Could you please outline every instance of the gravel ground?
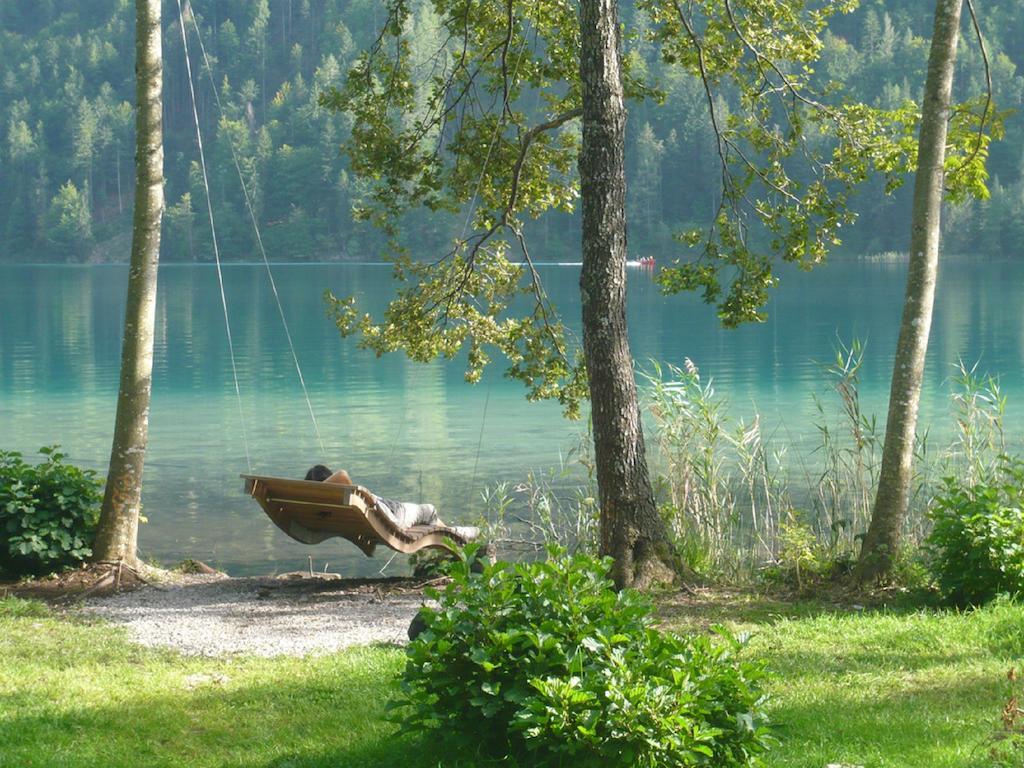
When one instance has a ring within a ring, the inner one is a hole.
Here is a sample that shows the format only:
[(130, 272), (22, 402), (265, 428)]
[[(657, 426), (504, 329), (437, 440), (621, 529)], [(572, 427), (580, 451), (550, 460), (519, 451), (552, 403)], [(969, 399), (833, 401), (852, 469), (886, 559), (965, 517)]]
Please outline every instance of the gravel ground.
[(264, 578), (207, 577), (192, 577), (189, 584), (148, 585), (134, 591), (85, 601), (78, 610), (126, 626), (132, 639), (146, 646), (173, 648), (185, 654), (209, 656), (244, 653), (266, 656), (326, 653), (350, 646), (377, 643), (405, 644), (409, 624), (425, 599), (409, 580), (334, 580), (304, 577)]

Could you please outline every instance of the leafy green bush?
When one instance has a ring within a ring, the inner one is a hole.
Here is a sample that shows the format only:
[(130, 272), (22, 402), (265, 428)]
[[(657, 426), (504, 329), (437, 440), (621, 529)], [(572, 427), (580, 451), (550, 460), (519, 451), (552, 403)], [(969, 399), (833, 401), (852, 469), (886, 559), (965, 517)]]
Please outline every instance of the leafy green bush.
[(760, 667), (737, 660), (741, 643), (722, 629), (716, 641), (704, 636), (681, 638), (654, 630), (650, 602), (634, 592), (616, 593), (606, 574), (611, 563), (580, 555), (569, 557), (553, 547), (546, 562), (485, 565), (480, 573), (470, 571), (475, 549), (471, 548), (451, 568), (452, 581), (443, 591), (430, 593), (439, 605), (423, 612), (427, 628), (409, 645), (402, 697), (397, 704), (400, 721), (410, 729), (434, 731), (459, 747), (495, 757), (510, 756), (530, 765), (569, 765), (581, 767), (740, 766), (753, 765), (770, 740), (761, 712)]
[(926, 542), (933, 574), (944, 597), (957, 605), (982, 604), (1003, 593), (1015, 596), (1024, 595), (1024, 464), (1021, 460), (1005, 457), (988, 477), (967, 486), (955, 478), (944, 478), (942, 490), (928, 512), (934, 526)]
[(38, 574), (48, 572), (80, 562), (91, 555), (90, 546), (98, 520), (102, 485), (93, 472), (62, 463), (66, 457), (56, 446), (39, 449), (45, 460), (37, 465), (26, 464), (20, 453), (0, 451), (0, 569), (16, 575)]

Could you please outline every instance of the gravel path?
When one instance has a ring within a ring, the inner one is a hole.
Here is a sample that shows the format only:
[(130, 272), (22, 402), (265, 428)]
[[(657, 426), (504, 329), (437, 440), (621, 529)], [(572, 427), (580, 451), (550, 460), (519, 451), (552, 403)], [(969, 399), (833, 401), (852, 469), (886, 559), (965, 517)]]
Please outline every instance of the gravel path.
[(189, 655), (213, 656), (245, 652), (261, 656), (292, 655), (329, 652), (350, 646), (377, 643), (406, 643), (408, 626), (424, 599), (408, 580), (330, 580), (318, 578), (262, 578), (193, 577), (190, 583), (179, 585), (151, 585), (113, 596), (90, 599), (79, 608), (84, 612), (126, 626), (131, 637), (142, 645), (172, 648)]

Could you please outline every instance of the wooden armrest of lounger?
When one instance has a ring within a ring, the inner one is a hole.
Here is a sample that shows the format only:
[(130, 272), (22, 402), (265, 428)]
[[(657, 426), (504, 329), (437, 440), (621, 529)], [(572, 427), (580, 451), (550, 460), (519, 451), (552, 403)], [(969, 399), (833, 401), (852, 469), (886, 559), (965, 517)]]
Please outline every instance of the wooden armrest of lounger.
[(314, 544), (336, 536), (351, 540), (368, 556), (372, 556), (375, 546), (380, 543), (402, 553), (412, 553), (424, 548), (437, 547), (451, 550), (468, 542), (459, 532), (444, 526), (415, 526), (404, 528), (398, 526), (389, 514), (380, 508), (371, 492), (360, 486), (243, 474), (245, 491), (255, 499), (274, 523), (289, 536), (303, 543)]

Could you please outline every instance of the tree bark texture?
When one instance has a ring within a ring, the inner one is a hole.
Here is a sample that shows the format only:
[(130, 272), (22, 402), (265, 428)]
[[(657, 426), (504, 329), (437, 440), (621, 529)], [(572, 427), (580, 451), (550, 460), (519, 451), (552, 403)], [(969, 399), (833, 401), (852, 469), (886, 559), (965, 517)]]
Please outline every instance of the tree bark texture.
[(137, 562), (137, 539), (143, 470), (148, 433), (158, 264), (163, 207), (162, 66), (160, 0), (136, 0), (136, 190), (133, 218), (133, 236), (123, 340), (119, 391), (113, 440), (105, 492), (93, 557), (97, 561), (119, 561), (134, 567)]
[(888, 575), (898, 553), (912, 479), (916, 425), (933, 309), (941, 235), (940, 222), (945, 176), (944, 169), (946, 141), (963, 0), (936, 0), (935, 22), (924, 94), (913, 202), (909, 268), (900, 330), (894, 364), (879, 483), (871, 520), (857, 568), (858, 578), (863, 581), (875, 580)]
[(613, 579), (618, 587), (642, 587), (674, 580), (667, 530), (657, 511), (648, 472), (632, 358), (628, 341), (626, 319), (626, 244), (624, 147), (626, 114), (623, 95), (617, 0), (581, 0), (582, 147), (579, 162), (582, 203), (582, 265), (581, 278), (583, 345), (589, 381), (600, 509), (601, 552), (614, 558)]

